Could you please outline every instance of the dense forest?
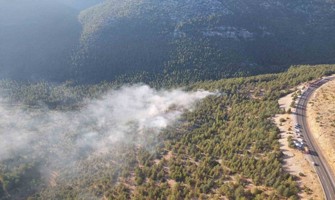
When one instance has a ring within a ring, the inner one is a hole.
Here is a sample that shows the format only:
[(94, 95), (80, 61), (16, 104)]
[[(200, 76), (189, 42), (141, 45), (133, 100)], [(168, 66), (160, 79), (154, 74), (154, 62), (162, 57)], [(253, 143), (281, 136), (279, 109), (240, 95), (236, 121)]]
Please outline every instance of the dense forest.
[[(197, 199), (221, 199), (225, 197), (229, 199), (298, 199), (297, 193), (301, 190), (295, 181), (300, 177), (295, 177), (283, 171), (281, 154), (278, 141), (279, 131), (272, 121), (273, 115), (280, 112), (277, 101), (280, 97), (287, 94), (301, 83), (335, 73), (335, 65), (321, 65), (317, 66), (294, 66), (282, 73), (199, 82), (184, 86), (184, 90), (191, 92), (199, 89), (213, 91), (216, 95), (211, 95), (196, 104), (194, 109), (185, 111), (178, 121), (158, 132), (147, 128), (144, 134), (128, 133), (127, 138), (133, 138), (127, 142), (118, 142), (98, 154), (92, 152), (90, 148), (74, 149), (77, 136), (70, 129), (65, 128), (61, 138), (57, 138), (57, 143), (48, 146), (50, 139), (56, 136), (41, 135), (38, 141), (32, 141), (30, 148), (19, 154), (15, 154), (5, 159), (0, 159), (0, 199), (19, 199), (23, 198), (36, 199)], [(120, 82), (105, 82), (94, 85), (74, 85), (71, 81), (57, 86), (46, 82), (28, 83), (2, 80), (0, 86), (2, 95), (1, 104), (6, 105), (10, 103), (11, 108), (20, 107), (25, 112), (36, 110), (56, 112), (78, 111), (86, 107), (88, 99), (98, 99), (109, 91), (120, 88)], [(175, 76), (164, 79), (171, 89), (177, 86), (173, 84)], [(152, 77), (151, 87), (162, 88)], [(75, 150), (80, 152), (74, 157), (66, 157), (67, 153), (72, 155)], [(43, 151), (33, 154), (36, 147), (43, 147)], [(63, 163), (55, 163), (55, 157), (64, 157), (58, 161)]]
[(103, 81), (127, 80), (147, 82), (177, 75), (179, 83), (207, 80), (217, 80), (228, 77), (238, 77), (285, 71), (289, 66), (299, 64), (330, 64), (335, 62), (333, 57), (335, 42), (333, 35), (335, 28), (335, 1), (323, 0), (293, 1), (285, 0), (193, 0), (169, 0), (163, 1), (153, 0), (44, 0), (25, 0), (24, 2), (12, 1), (0, 1), (0, 78), (38, 82), (44, 80), (58, 83), (69, 80), (84, 84), (99, 83)]
[(115, 77), (132, 74), (145, 74), (165, 76), (179, 76), (184, 80), (190, 80), (183, 75), (192, 73), (192, 79), (203, 80), (215, 80), (225, 77), (235, 77), (277, 72), (287, 69), (290, 65), (301, 64), (309, 64), (334, 63), (334, 47), (335, 41), (333, 36), (335, 15), (333, 2), (321, 0), (298, 1), (278, 0), (233, 0), (213, 0), (209, 1), (197, 0), (191, 2), (186, 0), (172, 1), (147, 0), (143, 1), (135, 0), (120, 1), (114, 0), (106, 0), (101, 4), (83, 11), (79, 14), (79, 19), (83, 27), (78, 51), (73, 55), (74, 75), (83, 82), (99, 82), (103, 80), (114, 80)]
[(283, 170), (283, 157), (278, 140), (280, 136), (278, 128), (274, 125), (272, 119), (275, 114), (285, 112), (279, 108), (278, 99), (296, 89), (299, 84), (335, 73), (335, 36), (335, 1), (329, 0), (165, 0), (23, 0), (0, 1), (0, 200), (23, 199), (144, 199), (178, 200), (187, 199), (274, 199), (299, 199), (298, 193), (303, 189), (297, 183), (300, 177), (293, 176)]

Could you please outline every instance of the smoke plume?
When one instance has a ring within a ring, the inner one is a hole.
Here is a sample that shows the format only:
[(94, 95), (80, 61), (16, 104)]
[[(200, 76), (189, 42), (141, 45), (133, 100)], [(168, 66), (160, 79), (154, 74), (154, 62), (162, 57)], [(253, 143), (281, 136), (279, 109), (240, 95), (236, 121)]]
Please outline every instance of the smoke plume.
[(0, 161), (26, 155), (39, 159), (62, 160), (75, 159), (81, 156), (86, 152), (102, 152), (118, 142), (129, 142), (144, 143), (147, 132), (157, 134), (162, 129), (176, 122), (184, 111), (192, 109), (196, 102), (211, 94), (210, 92), (204, 91), (186, 92), (179, 89), (175, 90), (163, 90), (157, 91), (145, 85), (138, 85), (125, 87), (111, 91), (99, 99), (93, 100), (88, 100), (82, 109), (75, 111), (59, 111), (44, 109), (32, 109), (23, 107), (15, 108), (6, 106), (3, 102), (0, 107), (1, 116), (0, 121)]

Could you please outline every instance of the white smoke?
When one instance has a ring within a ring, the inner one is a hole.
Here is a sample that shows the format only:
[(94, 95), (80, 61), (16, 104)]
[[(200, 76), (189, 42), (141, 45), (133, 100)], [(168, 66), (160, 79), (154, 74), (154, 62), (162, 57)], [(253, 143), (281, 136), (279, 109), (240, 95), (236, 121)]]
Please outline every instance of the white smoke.
[(165, 90), (157, 91), (145, 85), (137, 85), (133, 86), (123, 87), (117, 90), (111, 91), (106, 95), (97, 100), (88, 100), (87, 104), (80, 111), (55, 111), (46, 109), (14, 108), (1, 104), (0, 109), (1, 116), (0, 121), (0, 161), (14, 157), (23, 154), (29, 154), (38, 158), (40, 156), (49, 156), (53, 159), (78, 156), (83, 149), (89, 149), (95, 151), (102, 151), (117, 142), (144, 142), (135, 138), (145, 138), (147, 131), (158, 133), (162, 129), (174, 123), (181, 115), (186, 110), (191, 110), (196, 102), (212, 94), (206, 91), (200, 91), (186, 92), (179, 89), (173, 90)]

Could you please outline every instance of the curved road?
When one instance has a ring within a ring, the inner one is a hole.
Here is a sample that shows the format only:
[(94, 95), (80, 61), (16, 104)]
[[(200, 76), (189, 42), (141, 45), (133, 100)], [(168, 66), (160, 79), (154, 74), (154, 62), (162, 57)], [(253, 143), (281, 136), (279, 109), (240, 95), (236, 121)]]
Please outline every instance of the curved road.
[(302, 95), (298, 102), (296, 112), (297, 119), (297, 123), (301, 125), (302, 133), (310, 152), (311, 161), (315, 163), (314, 167), (319, 177), (324, 193), (326, 200), (335, 200), (335, 182), (334, 175), (331, 170), (322, 153), (316, 142), (311, 134), (306, 117), (306, 108), (310, 98), (315, 90), (322, 85), (330, 80), (335, 79), (335, 76), (330, 78), (325, 78), (318, 81), (311, 85)]

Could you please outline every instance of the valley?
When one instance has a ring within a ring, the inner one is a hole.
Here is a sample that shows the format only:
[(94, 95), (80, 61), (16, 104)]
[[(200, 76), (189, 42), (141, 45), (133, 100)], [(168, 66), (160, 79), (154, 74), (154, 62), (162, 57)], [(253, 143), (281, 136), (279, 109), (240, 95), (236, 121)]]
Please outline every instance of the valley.
[[(316, 91), (307, 108), (307, 114), (311, 130), (305, 124), (303, 91), (315, 81), (335, 74), (335, 2), (331, 0), (163, 0), (24, 0), (0, 1), (0, 200), (25, 199), (33, 200), (74, 199), (160, 200), (205, 199), (272, 200), (323, 199), (324, 193), (328, 199), (332, 199), (332, 189), (325, 186), (329, 178), (317, 154), (324, 155), (335, 170), (334, 144), (332, 144), (334, 121), (334, 81), (329, 82)], [(313, 133), (322, 150), (320, 151), (307, 138)]]
[[(29, 0), (17, 7), (15, 2), (1, 4), (0, 29), (1, 48), (0, 53), (0, 77), (24, 81), (50, 81), (58, 83), (70, 80), (83, 84), (96, 84), (102, 81), (137, 82), (149, 83), (156, 80), (166, 80), (175, 84), (182, 85), (199, 81), (281, 72), (296, 64), (330, 64), (335, 62), (333, 57), (335, 40), (332, 34), (334, 30), (334, 2), (323, 0), (314, 0), (303, 2), (293, 2), (285, 0), (263, 0), (249, 1), (213, 0), (209, 1), (198, 0), (191, 2), (184, 0), (174, 1), (140, 0), (128, 0), (124, 1), (112, 0), (99, 1), (95, 0), (73, 1), (55, 0), (57, 1), (45, 0), (40, 4), (35, 0)], [(24, 72), (24, 76), (18, 72)]]
[(334, 40), (332, 35), (334, 14), (332, 3), (324, 1), (312, 1), (301, 3), (283, 0), (275, 1), (215, 0), (209, 1), (196, 0), (191, 3), (186, 0), (161, 2), (154, 0), (138, 1), (134, 0), (122, 1), (109, 0), (97, 6), (81, 12), (79, 18), (83, 28), (81, 39), (81, 47), (75, 55), (74, 63), (78, 72), (77, 76), (84, 80), (87, 75), (94, 83), (102, 79), (107, 80), (118, 78), (136, 79), (145, 82), (152, 80), (152, 76), (158, 76), (164, 78), (174, 76), (180, 84), (204, 80), (215, 80), (225, 77), (235, 77), (255, 75), (262, 73), (280, 72), (295, 64), (310, 64), (333, 63), (333, 48)]

